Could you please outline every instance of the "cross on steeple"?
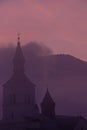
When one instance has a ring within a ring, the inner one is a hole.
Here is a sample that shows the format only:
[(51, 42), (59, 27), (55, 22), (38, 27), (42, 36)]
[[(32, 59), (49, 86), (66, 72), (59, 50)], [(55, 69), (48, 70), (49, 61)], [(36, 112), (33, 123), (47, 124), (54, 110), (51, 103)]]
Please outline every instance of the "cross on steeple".
[(18, 39), (17, 37), (18, 41), (18, 45), (20, 45), (20, 33), (18, 33)]

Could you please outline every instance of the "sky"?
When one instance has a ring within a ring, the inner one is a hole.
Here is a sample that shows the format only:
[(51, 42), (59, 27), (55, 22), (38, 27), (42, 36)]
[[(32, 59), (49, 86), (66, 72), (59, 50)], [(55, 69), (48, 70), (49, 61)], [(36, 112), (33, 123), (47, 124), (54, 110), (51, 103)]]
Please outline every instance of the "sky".
[(25, 44), (31, 41), (36, 41), (40, 43), (40, 44), (44, 44), (43, 43), (52, 49), (54, 53), (61, 53), (70, 54), (79, 58), (87, 61), (87, 1), (85, 0), (0, 0), (0, 46), (7, 46), (13, 44), (15, 45), (17, 40), (17, 34), (20, 33), (21, 35), (21, 40), (22, 44)]

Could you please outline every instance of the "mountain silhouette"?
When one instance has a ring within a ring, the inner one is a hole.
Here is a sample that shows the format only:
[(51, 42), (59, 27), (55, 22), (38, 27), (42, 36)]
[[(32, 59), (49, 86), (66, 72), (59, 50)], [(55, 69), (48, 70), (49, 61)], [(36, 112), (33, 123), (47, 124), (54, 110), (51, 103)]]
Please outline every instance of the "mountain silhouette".
[[(62, 76), (86, 76), (87, 74), (87, 62), (81, 60), (77, 58), (70, 55), (67, 55), (61, 54), (59, 55), (54, 55), (39, 57), (36, 59), (34, 60), (36, 61), (32, 61), (31, 66), (29, 63), (31, 62), (28, 62), (29, 66), (28, 64), (29, 67), (27, 67), (27, 71), (28, 72), (31, 70), (32, 75), (33, 73), (34, 79), (36, 75), (36, 79), (38, 77), (42, 78), (41, 77), (45, 72), (46, 70), (47, 77), (50, 78), (56, 78)], [(30, 70), (28, 70), (29, 69), (30, 67)]]

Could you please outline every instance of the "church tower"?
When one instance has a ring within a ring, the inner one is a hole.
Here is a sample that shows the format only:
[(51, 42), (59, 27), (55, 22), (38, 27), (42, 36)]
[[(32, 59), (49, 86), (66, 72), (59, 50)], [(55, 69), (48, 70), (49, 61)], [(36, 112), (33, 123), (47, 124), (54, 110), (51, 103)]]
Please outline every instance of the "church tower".
[(30, 116), (30, 117), (35, 115), (36, 109), (35, 111), (36, 106), (35, 97), (35, 86), (28, 78), (25, 73), (24, 64), (25, 66), (25, 61), (21, 46), (20, 39), (19, 35), (18, 37), (18, 41), (16, 50), (13, 60), (13, 73), (11, 77), (3, 86), (3, 120), (24, 120), (25, 118)]
[(43, 116), (50, 117), (55, 117), (55, 103), (52, 98), (47, 88), (47, 91), (43, 100), (41, 104), (41, 112)]

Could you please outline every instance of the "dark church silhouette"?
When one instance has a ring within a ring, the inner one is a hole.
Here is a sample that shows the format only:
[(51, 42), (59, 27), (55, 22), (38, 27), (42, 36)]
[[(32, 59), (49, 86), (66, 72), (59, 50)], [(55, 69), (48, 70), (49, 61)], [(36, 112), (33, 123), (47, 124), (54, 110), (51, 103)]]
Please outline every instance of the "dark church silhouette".
[(35, 115), (36, 110), (34, 109), (36, 109), (35, 92), (35, 86), (36, 88), (35, 84), (33, 84), (27, 76), (26, 76), (24, 67), (25, 63), (25, 59), (21, 48), (20, 41), (20, 37), (18, 37), (18, 41), (16, 50), (13, 60), (13, 73), (11, 77), (3, 86), (3, 119), (8, 120), (22, 120), (25, 118), (23, 117), (31, 116)]
[(55, 117), (55, 103), (52, 98), (47, 88), (47, 91), (43, 100), (41, 104), (41, 112), (44, 116), (51, 117)]
[(13, 60), (13, 73), (11, 77), (3, 86), (3, 118), (0, 122), (0, 130), (23, 130), (27, 130), (31, 128), (38, 129), (42, 129), (42, 128), (46, 129), (67, 130), (87, 130), (87, 121), (81, 116), (76, 117), (64, 116), (59, 116), (55, 114), (55, 102), (54, 102), (48, 89), (47, 90), (42, 102), (40, 105), (41, 109), (41, 113), (40, 114), (39, 109), (36, 103), (35, 96), (35, 84), (31, 82), (29, 78), (26, 76), (25, 71), (24, 64), (25, 66), (25, 59), (22, 50), (20, 42), (20, 37), (18, 37), (18, 41), (16, 51)]

